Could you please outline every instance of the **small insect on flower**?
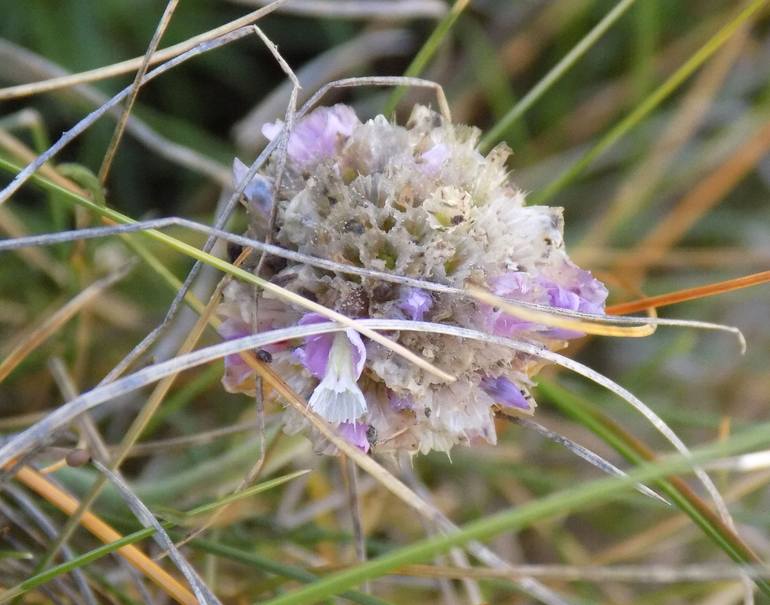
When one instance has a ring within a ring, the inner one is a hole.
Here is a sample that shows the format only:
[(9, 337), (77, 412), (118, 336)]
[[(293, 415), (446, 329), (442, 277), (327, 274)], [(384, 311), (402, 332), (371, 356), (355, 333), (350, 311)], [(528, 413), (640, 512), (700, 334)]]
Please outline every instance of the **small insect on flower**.
[(259, 349), (256, 351), (256, 355), (259, 360), (264, 363), (271, 363), (273, 359), (272, 354), (268, 351), (264, 349)]
[[(362, 122), (350, 106), (320, 107), (298, 120), (289, 138), (284, 166), (275, 156), (243, 191), (254, 233), (260, 233), (275, 203), (275, 243), (287, 249), (357, 267), (463, 288), (467, 284), (481, 285), (498, 296), (570, 311), (603, 315), (607, 289), (589, 273), (573, 264), (564, 249), (562, 209), (543, 206), (526, 206), (523, 193), (511, 182), (505, 165), (511, 150), (501, 144), (485, 156), (478, 151), (479, 130), (450, 123), (426, 107), (416, 106), (404, 127), (380, 115)], [(390, 337), (458, 378), (450, 385), (393, 355), (390, 350), (349, 330), (269, 347), (275, 370), (301, 395), (307, 397), (311, 410), (333, 425), (346, 440), (365, 451), (423, 453), (482, 442), (496, 443), (494, 412), (499, 409), (512, 414), (533, 414), (536, 405), (529, 391), (543, 361), (502, 346), (459, 340), (455, 336), (404, 330)], [(521, 320), (499, 309), (461, 297), (326, 271), (290, 261), (276, 267), (272, 281), (349, 317), (396, 319), (450, 324), (557, 349), (580, 333)], [(252, 288), (233, 282), (225, 291), (219, 312), (229, 327), (222, 336), (233, 339), (255, 324), (258, 331), (328, 321), (264, 295), (257, 302)], [(253, 392), (253, 371), (234, 359), (226, 361), (225, 388), (237, 392)], [(286, 431), (311, 433), (319, 451), (331, 451), (300, 414), (289, 407), (286, 413)], [(272, 141), (284, 127), (278, 122), (264, 126), (263, 133)], [(244, 179), (247, 169), (236, 161), (235, 175)], [(276, 189), (280, 166), (285, 170)]]

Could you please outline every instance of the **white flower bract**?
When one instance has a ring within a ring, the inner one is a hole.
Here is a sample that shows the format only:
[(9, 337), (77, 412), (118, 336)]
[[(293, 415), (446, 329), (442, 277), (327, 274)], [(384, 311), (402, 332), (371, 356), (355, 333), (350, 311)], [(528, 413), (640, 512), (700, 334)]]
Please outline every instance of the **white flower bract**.
[(325, 376), (315, 389), (309, 401), (310, 408), (326, 420), (334, 424), (355, 421), (367, 412), (366, 400), (356, 381), (353, 353), (347, 333), (340, 333), (335, 335), (330, 352)]

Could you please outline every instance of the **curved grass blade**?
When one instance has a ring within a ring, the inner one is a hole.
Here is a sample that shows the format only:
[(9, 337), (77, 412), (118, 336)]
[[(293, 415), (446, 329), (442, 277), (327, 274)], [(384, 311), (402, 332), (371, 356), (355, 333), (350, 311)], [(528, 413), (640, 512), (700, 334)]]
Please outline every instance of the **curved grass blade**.
[[(22, 595), (58, 577), (83, 567), (126, 546), (131, 545), (153, 536), (157, 530), (153, 527), (145, 527), (69, 560), (49, 568), (28, 578), (19, 584), (2, 593), (0, 602), (5, 602), (11, 599)], [(251, 496), (277, 487), (306, 473), (308, 471), (299, 471), (256, 484), (242, 494), (237, 497)], [(218, 508), (234, 500), (232, 495), (219, 500), (187, 511), (177, 513), (180, 518), (185, 518)], [(282, 573), (291, 566), (276, 564), (272, 567), (273, 573), (294, 579), (302, 579), (291, 573)], [(174, 521), (168, 521), (160, 524), (162, 528), (168, 530), (178, 524)], [(378, 600), (377, 605), (385, 603)], [(367, 603), (350, 599), (356, 602)], [(374, 600), (370, 605), (375, 605)]]
[(495, 142), (504, 136), (511, 126), (533, 105), (588, 51), (625, 12), (632, 7), (636, 0), (622, 0), (598, 23), (522, 98), (482, 137), (479, 146), (482, 152), (489, 151)]
[[(643, 443), (627, 432), (595, 406), (554, 383), (541, 380), (538, 387), (539, 392), (569, 417), (590, 429), (630, 462), (637, 464), (656, 461), (658, 457)], [(743, 564), (754, 564), (760, 562), (759, 558), (741, 538), (723, 522), (703, 500), (679, 477), (667, 477), (657, 480), (658, 488), (679, 508), (692, 519), (694, 523), (733, 560)], [(756, 580), (760, 589), (766, 596), (770, 596), (770, 583), (762, 578)]]
[[(296, 566), (279, 563), (272, 559), (253, 552), (247, 551), (225, 544), (203, 539), (194, 539), (189, 543), (192, 547), (211, 554), (247, 565), (267, 572), (276, 575), (296, 580), (308, 584), (319, 581), (319, 576), (304, 569)], [(338, 595), (354, 602), (363, 605), (387, 605), (386, 601), (376, 597), (355, 591), (345, 591)]]
[[(415, 77), (420, 75), (462, 12), (469, 4), (470, 0), (456, 0), (450, 11), (443, 17), (422, 47), (417, 53), (403, 75), (407, 77)], [(399, 101), (405, 93), (406, 88), (402, 86), (395, 89), (388, 99), (383, 110), (383, 115), (389, 115), (394, 111)]]
[[(155, 230), (142, 231), (142, 235), (164, 243), (173, 249), (189, 257), (213, 267), (274, 294), (290, 303), (296, 304), (356, 330), (362, 334), (379, 343), (423, 369), (448, 382), (454, 382), (456, 378), (431, 364), (405, 347), (376, 332), (364, 327), (357, 328), (358, 322), (289, 291), (221, 259), (182, 241)], [(64, 199), (85, 207), (102, 217), (121, 224), (132, 224), (136, 222), (129, 217), (110, 208), (102, 207), (63, 188), (35, 174), (30, 174), (29, 178), (46, 189), (61, 193)], [(22, 169), (0, 157), (0, 167), (19, 174)]]
[[(348, 589), (365, 581), (375, 579), (396, 571), (402, 566), (428, 560), (468, 541), (488, 539), (503, 532), (520, 530), (539, 520), (602, 503), (633, 487), (638, 483), (661, 479), (674, 473), (689, 470), (693, 462), (700, 463), (724, 456), (765, 446), (770, 440), (770, 423), (765, 423), (733, 436), (728, 440), (692, 452), (692, 457), (678, 456), (636, 469), (627, 476), (599, 480), (554, 493), (516, 508), (508, 510), (468, 523), (455, 533), (422, 540), (367, 562), (323, 578), (311, 585), (263, 603), (263, 605), (306, 605)], [(761, 589), (765, 582), (757, 580)]]

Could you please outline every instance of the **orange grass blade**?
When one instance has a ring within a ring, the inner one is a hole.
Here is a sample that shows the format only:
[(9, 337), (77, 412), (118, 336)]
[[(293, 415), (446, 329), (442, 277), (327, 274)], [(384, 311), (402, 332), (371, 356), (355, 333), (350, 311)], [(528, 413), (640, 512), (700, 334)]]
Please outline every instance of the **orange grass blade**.
[[(193, 594), (178, 581), (134, 545), (129, 545), (116, 550), (130, 564), (153, 581), (174, 600), (183, 605), (198, 605), (198, 601)], [(28, 466), (23, 466), (17, 472), (16, 479), (30, 489), (38, 494), (67, 515), (71, 515), (78, 509), (79, 501), (53, 484), (40, 473)], [(82, 517), (81, 523), (87, 530), (106, 544), (121, 539), (122, 535), (96, 515), (87, 511)]]
[(703, 286), (690, 288), (652, 297), (648, 297), (607, 307), (606, 314), (621, 315), (671, 305), (690, 300), (698, 299), (757, 285), (770, 281), (770, 271), (765, 271), (746, 276)]

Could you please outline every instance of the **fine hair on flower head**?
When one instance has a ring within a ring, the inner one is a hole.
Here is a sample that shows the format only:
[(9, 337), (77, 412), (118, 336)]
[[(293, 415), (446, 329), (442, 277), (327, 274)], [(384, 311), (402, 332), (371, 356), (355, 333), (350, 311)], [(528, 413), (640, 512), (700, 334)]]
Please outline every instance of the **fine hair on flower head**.
[[(397, 125), (381, 115), (362, 122), (350, 106), (319, 107), (298, 121), (289, 136), (281, 180), (276, 179), (282, 163), (274, 156), (244, 189), (244, 202), (251, 214), (250, 235), (263, 239), (275, 204), (274, 242), (287, 249), (349, 265), (462, 288), (467, 284), (481, 285), (500, 297), (601, 316), (608, 293), (604, 285), (571, 261), (564, 247), (562, 209), (545, 206), (526, 206), (523, 193), (511, 181), (505, 165), (511, 150), (502, 143), (484, 156), (478, 151), (479, 129), (451, 123), (427, 107), (416, 105), (405, 125)], [(341, 436), (364, 451), (426, 453), (433, 450), (449, 452), (453, 446), (496, 442), (494, 411), (528, 415), (537, 407), (529, 391), (544, 361), (531, 355), (483, 342), (460, 341), (454, 336), (424, 332), (389, 333), (391, 338), (458, 378), (452, 385), (393, 354), (390, 350), (349, 330), (270, 346), (273, 367), (294, 390), (307, 399), (312, 410), (337, 428)], [(464, 298), (369, 278), (347, 275), (290, 261), (266, 263), (261, 271), (275, 283), (351, 318), (388, 318), (451, 324), (558, 349), (581, 333), (522, 320), (492, 306)], [(257, 302), (253, 288), (233, 281), (226, 288), (217, 313), (225, 320), (221, 334), (228, 339), (252, 332), (329, 320), (304, 311), (262, 293)], [(255, 393), (254, 372), (235, 355), (225, 360), (224, 386), (229, 392)], [(287, 432), (308, 432), (322, 453), (334, 450), (297, 411), (287, 408), (284, 425)], [(283, 131), (282, 122), (264, 125), (262, 132), (271, 141)], [(234, 181), (246, 175), (245, 165), (235, 159)], [(245, 266), (256, 271), (256, 259)]]

